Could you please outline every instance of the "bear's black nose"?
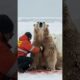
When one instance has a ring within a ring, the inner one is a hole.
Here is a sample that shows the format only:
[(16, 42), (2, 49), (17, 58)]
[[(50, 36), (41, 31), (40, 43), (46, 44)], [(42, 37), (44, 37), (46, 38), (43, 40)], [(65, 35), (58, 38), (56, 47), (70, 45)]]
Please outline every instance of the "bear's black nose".
[(43, 24), (43, 23), (41, 21), (39, 24), (41, 28)]

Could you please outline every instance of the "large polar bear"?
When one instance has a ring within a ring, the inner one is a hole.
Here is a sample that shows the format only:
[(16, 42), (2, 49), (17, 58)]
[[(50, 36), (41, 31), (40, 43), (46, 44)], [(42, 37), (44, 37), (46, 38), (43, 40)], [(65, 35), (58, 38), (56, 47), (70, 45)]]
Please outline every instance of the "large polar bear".
[[(31, 69), (43, 69), (45, 66), (45, 69), (50, 70), (61, 69), (62, 67), (62, 57), (57, 48), (53, 37), (52, 38), (52, 34), (51, 36), (48, 28), (48, 25), (44, 23), (46, 22), (40, 23), (42, 22), (36, 22), (38, 23), (34, 24), (34, 36), (33, 45), (34, 45), (38, 47), (39, 47), (43, 46), (44, 50), (45, 51), (41, 52), (37, 55), (33, 55), (33, 62), (30, 68)], [(43, 57), (44, 59), (44, 64), (43, 61)]]

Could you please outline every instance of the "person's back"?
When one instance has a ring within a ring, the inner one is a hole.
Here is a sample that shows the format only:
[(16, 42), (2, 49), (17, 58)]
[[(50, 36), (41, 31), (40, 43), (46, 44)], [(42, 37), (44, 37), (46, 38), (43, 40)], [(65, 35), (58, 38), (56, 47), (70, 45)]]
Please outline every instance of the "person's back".
[(12, 38), (13, 30), (13, 24), (9, 17), (5, 15), (0, 15), (0, 80), (3, 80), (1, 79), (5, 77), (4, 76), (12, 77), (13, 75), (13, 71), (12, 70), (16, 62), (16, 55), (13, 54), (10, 50), (11, 47), (8, 43), (8, 41)]

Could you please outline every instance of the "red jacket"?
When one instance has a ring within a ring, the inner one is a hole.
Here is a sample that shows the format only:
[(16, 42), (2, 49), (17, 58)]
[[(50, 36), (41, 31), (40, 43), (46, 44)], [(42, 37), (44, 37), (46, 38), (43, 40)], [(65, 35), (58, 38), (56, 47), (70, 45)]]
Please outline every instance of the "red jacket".
[(18, 48), (24, 50), (25, 51), (29, 51), (27, 52), (27, 53), (23, 53), (25, 52), (18, 50), (18, 57), (21, 56), (26, 56), (27, 54), (28, 52), (33, 52), (31, 53), (36, 54), (38, 54), (40, 50), (39, 48), (33, 46), (30, 41), (26, 35), (24, 35), (20, 37), (18, 43)]

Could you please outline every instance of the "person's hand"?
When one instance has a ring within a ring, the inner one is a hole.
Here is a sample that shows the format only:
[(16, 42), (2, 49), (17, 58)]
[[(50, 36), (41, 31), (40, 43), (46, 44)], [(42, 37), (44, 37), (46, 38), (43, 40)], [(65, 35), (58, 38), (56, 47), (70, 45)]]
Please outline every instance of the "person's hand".
[(35, 47), (32, 51), (32, 53), (36, 54), (35, 55), (39, 53), (40, 49), (41, 48)]
[(44, 50), (43, 46), (40, 46), (40, 51), (43, 51)]
[(35, 47), (32, 52), (35, 54), (37, 54), (41, 51), (42, 53), (44, 50), (45, 49), (41, 46), (39, 47)]

